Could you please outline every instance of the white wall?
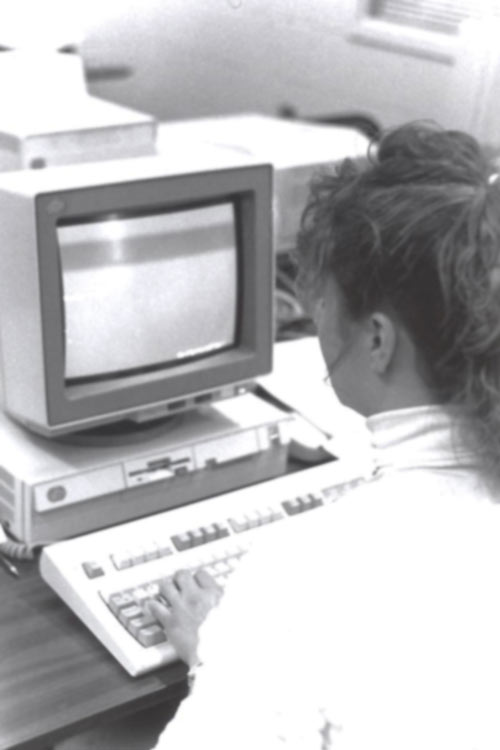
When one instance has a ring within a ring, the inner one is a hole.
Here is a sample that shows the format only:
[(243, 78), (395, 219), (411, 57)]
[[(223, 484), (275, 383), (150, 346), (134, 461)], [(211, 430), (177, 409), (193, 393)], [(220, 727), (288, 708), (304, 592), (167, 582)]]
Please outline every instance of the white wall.
[[(288, 103), (308, 115), (358, 110), (372, 113), (387, 127), (409, 119), (431, 118), (447, 125), (472, 130), (488, 140), (500, 143), (500, 112), (496, 97), (480, 93), (484, 61), (479, 43), (467, 44), (455, 64), (369, 46), (351, 40), (357, 4), (354, 0), (102, 0), (99, 12), (92, 15), (81, 51), (89, 66), (128, 65), (134, 72), (129, 79), (95, 82), (89, 87), (93, 94), (155, 114), (161, 120), (251, 111), (275, 114), (280, 106)], [(496, 59), (496, 73), (488, 79), (497, 92), (500, 87), (500, 67)]]

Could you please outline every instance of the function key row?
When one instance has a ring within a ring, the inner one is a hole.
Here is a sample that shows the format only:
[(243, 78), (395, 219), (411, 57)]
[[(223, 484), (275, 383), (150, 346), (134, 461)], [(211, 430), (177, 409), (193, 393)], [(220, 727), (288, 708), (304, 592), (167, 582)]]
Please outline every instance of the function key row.
[[(171, 536), (171, 541), (176, 550), (180, 552), (194, 548), (230, 536), (230, 530), (224, 523), (213, 523)], [(130, 548), (109, 555), (115, 569), (122, 570), (152, 560), (170, 555), (173, 551), (169, 544), (164, 544), (155, 541), (150, 543), (145, 547)], [(229, 526), (234, 533), (239, 533), (282, 520), (285, 516), (280, 510), (270, 507), (251, 511), (227, 519)], [(321, 493), (310, 493), (280, 503), (286, 515), (293, 516), (324, 505), (323, 496), (332, 499), (327, 490)], [(88, 578), (96, 578), (105, 574), (102, 566), (97, 562), (90, 560), (83, 563), (84, 570)]]
[(147, 544), (129, 548), (112, 553), (110, 557), (114, 567), (118, 570), (122, 570), (146, 562), (171, 555), (172, 550), (169, 544), (165, 544), (151, 539)]
[[(119, 571), (130, 568), (148, 561), (153, 560), (171, 555), (173, 551), (169, 544), (164, 544), (154, 541), (150, 541), (145, 545), (130, 547), (114, 552), (109, 555), (113, 568)], [(82, 562), (82, 567), (87, 577), (91, 579), (97, 578), (105, 575), (105, 566), (103, 563), (93, 559), (88, 559)]]
[(224, 524), (218, 523), (212, 523), (212, 524), (178, 534), (171, 537), (171, 540), (177, 550), (182, 551), (189, 549), (229, 536), (229, 530)]
[[(172, 542), (178, 551), (183, 551), (229, 536), (230, 532), (225, 523), (214, 523), (207, 526), (200, 527), (194, 530), (189, 530), (171, 537)], [(233, 516), (226, 521), (233, 532), (239, 533), (283, 519), (284, 515), (280, 510), (270, 507), (249, 511), (237, 516)], [(287, 515), (292, 516), (325, 505), (321, 493), (309, 493), (309, 494), (281, 502), (281, 506)]]
[(287, 514), (291, 516), (295, 515), (323, 506), (324, 502), (321, 495), (311, 493), (305, 496), (299, 496), (291, 500), (284, 501), (282, 505)]
[(279, 511), (270, 507), (261, 510), (261, 509), (248, 512), (236, 517), (233, 517), (228, 520), (230, 526), (235, 533), (239, 533), (280, 520), (285, 516)]

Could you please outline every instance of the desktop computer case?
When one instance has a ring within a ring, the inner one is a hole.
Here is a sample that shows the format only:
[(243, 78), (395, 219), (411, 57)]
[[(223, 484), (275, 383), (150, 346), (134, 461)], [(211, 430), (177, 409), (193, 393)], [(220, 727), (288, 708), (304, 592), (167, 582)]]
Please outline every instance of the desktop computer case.
[(249, 393), (182, 415), (173, 425), (145, 431), (145, 437), (104, 441), (51, 440), (30, 433), (0, 413), (0, 431), (3, 447), (0, 462), (0, 521), (13, 537), (31, 546), (42, 545), (186, 504), (280, 475), (285, 472), (292, 417)]

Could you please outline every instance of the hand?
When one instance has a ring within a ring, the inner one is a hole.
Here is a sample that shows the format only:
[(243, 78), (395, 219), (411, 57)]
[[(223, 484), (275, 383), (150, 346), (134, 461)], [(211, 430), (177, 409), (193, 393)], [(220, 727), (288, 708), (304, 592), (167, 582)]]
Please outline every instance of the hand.
[(173, 578), (166, 579), (160, 583), (160, 593), (164, 602), (152, 598), (147, 604), (147, 608), (152, 616), (156, 618), (164, 629), (169, 640), (175, 648), (180, 658), (190, 666), (197, 664), (198, 631), (201, 624), (205, 619), (208, 613), (220, 600), (223, 590), (205, 570), (201, 569), (193, 573), (186, 570), (178, 571)]

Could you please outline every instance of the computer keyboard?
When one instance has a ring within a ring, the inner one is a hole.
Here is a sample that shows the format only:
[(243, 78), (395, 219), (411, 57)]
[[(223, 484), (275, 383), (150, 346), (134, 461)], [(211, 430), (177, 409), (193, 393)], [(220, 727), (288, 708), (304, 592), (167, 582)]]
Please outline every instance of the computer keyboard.
[(159, 595), (159, 581), (174, 575), (179, 570), (204, 568), (223, 586), (258, 536), (271, 533), (287, 521), (299, 522), (303, 514), (323, 508), (362, 480), (355, 468), (338, 461), (284, 476), (222, 495), (47, 546), (41, 554), (40, 569), (43, 578), (78, 616), (130, 674), (136, 676), (155, 669), (176, 659), (176, 654), (159, 623), (154, 620), (143, 606), (146, 600)]

